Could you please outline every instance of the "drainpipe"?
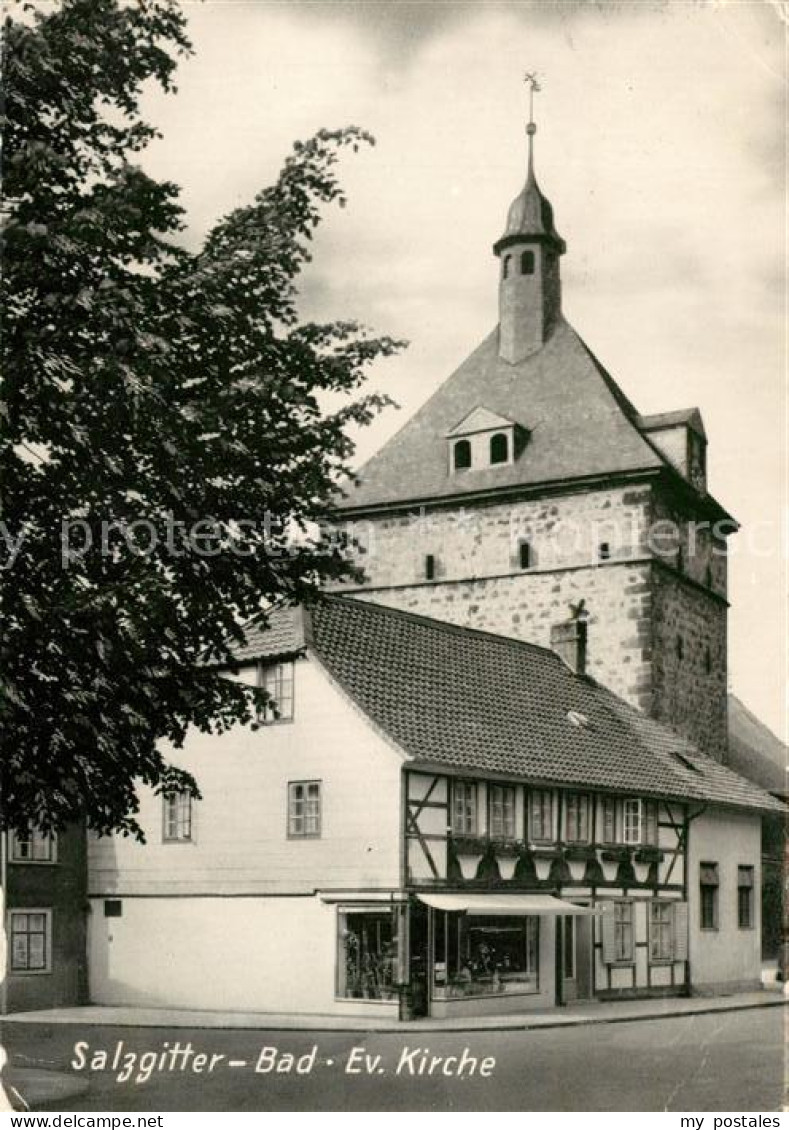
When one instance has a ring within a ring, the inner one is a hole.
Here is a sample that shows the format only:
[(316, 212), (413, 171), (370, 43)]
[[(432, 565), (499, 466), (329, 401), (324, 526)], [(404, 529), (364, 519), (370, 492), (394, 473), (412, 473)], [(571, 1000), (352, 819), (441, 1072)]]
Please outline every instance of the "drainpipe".
[(10, 955), (7, 949), (8, 940), (7, 933), (7, 858), (8, 854), (7, 845), (7, 832), (3, 831), (0, 835), (0, 929), (2, 933), (4, 945), (0, 948), (5, 950), (5, 956), (4, 967), (0, 972), (0, 1015), (7, 1015), (8, 985), (8, 972), (10, 968)]
[[(703, 815), (708, 806), (706, 802), (695, 812), (685, 816), (685, 848), (683, 856), (683, 882), (685, 901), (689, 904), (688, 870), (690, 839), (690, 825), (692, 821)], [(688, 996), (692, 995), (690, 949), (690, 917), (688, 914), (688, 956), (686, 962), (685, 976), (686, 986)]]

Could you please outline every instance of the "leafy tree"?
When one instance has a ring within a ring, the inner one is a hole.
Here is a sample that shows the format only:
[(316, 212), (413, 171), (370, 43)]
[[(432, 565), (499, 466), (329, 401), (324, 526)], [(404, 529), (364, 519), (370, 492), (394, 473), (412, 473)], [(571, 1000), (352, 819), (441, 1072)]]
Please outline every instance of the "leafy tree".
[(322, 206), (344, 200), (335, 173), (339, 153), (372, 140), (357, 128), (325, 132), (295, 147), (276, 182), (218, 223), (195, 254), (177, 243), (183, 220), (175, 184), (153, 181), (133, 160), (157, 132), (139, 118), (140, 87), (152, 79), (170, 91), (178, 55), (189, 52), (183, 13), (175, 0), (63, 0), (40, 11), (30, 4), (5, 21), (3, 415), (1, 440), (3, 573), (3, 748), (0, 821), (6, 829), (33, 822), (48, 830), (79, 820), (100, 833), (142, 834), (136, 821), (136, 783), (200, 795), (192, 776), (166, 763), (158, 742), (181, 744), (189, 726), (218, 731), (253, 717), (256, 694), (216, 673), (244, 637), (240, 624), (261, 615), (272, 600), (315, 600), (323, 582), (353, 573), (341, 540), (329, 550), (308, 530), (328, 509), (352, 454), (347, 425), (367, 423), (387, 399), (357, 394), (370, 363), (399, 347), (389, 338), (370, 338), (356, 323), (299, 324), (296, 286)]

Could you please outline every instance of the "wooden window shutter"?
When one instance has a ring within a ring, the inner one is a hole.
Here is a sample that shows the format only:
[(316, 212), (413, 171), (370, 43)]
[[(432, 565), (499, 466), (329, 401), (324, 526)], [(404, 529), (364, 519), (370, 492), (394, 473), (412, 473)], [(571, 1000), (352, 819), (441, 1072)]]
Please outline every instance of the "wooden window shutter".
[(602, 947), (602, 959), (605, 964), (613, 964), (616, 960), (615, 927), (613, 908), (613, 904), (608, 904), (600, 918), (601, 937)]
[(688, 903), (683, 901), (674, 903), (674, 960), (679, 961), (686, 961), (688, 957)]

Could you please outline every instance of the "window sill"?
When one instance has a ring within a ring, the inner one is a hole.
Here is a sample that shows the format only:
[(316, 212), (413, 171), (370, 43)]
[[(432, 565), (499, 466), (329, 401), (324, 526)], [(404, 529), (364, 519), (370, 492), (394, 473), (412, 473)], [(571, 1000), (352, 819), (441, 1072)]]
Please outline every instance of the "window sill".
[(11, 968), (9, 971), (9, 975), (26, 977), (33, 976), (52, 975), (52, 969), (50, 968), (37, 970), (17, 969)]
[(58, 866), (58, 860), (9, 859), (9, 864), (15, 866)]

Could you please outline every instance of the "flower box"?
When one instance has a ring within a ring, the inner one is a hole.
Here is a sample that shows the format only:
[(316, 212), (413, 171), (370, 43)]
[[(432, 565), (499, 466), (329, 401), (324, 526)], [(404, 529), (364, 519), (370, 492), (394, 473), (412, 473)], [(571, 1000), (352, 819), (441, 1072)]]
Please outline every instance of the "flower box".
[(630, 851), (626, 848), (614, 848), (602, 849), (598, 854), (599, 863), (605, 880), (612, 883), (617, 878), (621, 862), (627, 862), (630, 858)]
[(588, 863), (597, 857), (594, 849), (586, 845), (568, 846), (564, 852), (564, 858), (570, 873), (571, 881), (579, 882), (584, 879), (586, 872)]
[(509, 840), (494, 840), (491, 844), (498, 868), (500, 878), (506, 882), (513, 878), (524, 846), (519, 841)]
[(487, 848), (487, 842), (483, 838), (474, 836), (456, 836), (452, 841), (455, 855), (463, 878), (468, 880), (475, 878), (481, 861)]
[(644, 883), (648, 881), (651, 868), (653, 863), (657, 863), (661, 861), (663, 857), (663, 852), (657, 847), (648, 846), (638, 849), (635, 853), (633, 860), (633, 868), (635, 876), (637, 882)]
[(538, 881), (544, 881), (548, 880), (554, 861), (560, 857), (559, 851), (554, 848), (539, 849), (530, 844), (530, 852)]

